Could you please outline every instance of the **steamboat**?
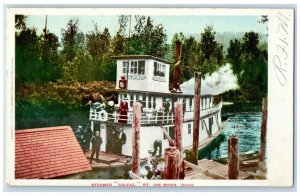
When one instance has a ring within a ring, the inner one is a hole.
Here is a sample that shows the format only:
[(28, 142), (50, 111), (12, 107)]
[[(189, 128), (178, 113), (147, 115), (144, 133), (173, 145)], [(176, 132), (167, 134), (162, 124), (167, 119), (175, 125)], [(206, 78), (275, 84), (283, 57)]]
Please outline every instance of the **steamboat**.
[[(117, 63), (116, 78), (116, 90), (118, 94), (118, 103), (114, 104), (111, 100), (104, 105), (97, 103), (91, 104), (89, 116), (92, 131), (99, 131), (103, 142), (100, 150), (107, 153), (114, 153), (130, 157), (132, 155), (133, 109), (133, 104), (139, 101), (142, 105), (140, 136), (140, 157), (144, 158), (148, 157), (150, 153), (157, 156), (161, 156), (165, 148), (169, 146), (169, 142), (168, 138), (174, 138), (174, 117), (173, 110), (175, 101), (181, 103), (183, 108), (183, 126), (182, 141), (183, 149), (191, 149), (193, 141), (194, 101), (194, 95), (182, 93), (179, 87), (181, 51), (181, 43), (176, 41), (175, 50), (175, 60), (173, 76), (173, 82), (170, 89), (169, 80), (170, 65), (174, 62), (169, 61), (149, 55), (133, 55), (113, 56)], [(215, 139), (222, 132), (222, 125), (221, 116), (222, 102), (216, 102), (212, 94), (201, 95), (200, 101), (199, 144), (199, 149), (204, 147)]]

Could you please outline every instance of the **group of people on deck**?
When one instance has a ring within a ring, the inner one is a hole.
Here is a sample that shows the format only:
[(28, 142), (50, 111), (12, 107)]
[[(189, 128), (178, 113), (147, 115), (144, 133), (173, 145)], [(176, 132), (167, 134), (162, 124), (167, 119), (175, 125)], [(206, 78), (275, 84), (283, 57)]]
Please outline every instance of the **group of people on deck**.
[(92, 131), (89, 127), (89, 125), (88, 123), (85, 129), (82, 128), (82, 126), (78, 126), (77, 130), (75, 131), (75, 135), (83, 151), (86, 152), (89, 150), (90, 146), (90, 142), (93, 135)]
[(106, 150), (109, 154), (110, 153), (121, 155), (122, 153), (122, 147), (126, 142), (126, 134), (124, 132), (122, 127), (112, 130), (108, 135), (108, 140), (106, 148)]
[(95, 133), (93, 134), (91, 129), (87, 126), (85, 130), (83, 130), (82, 126), (78, 126), (78, 127), (75, 133), (76, 138), (82, 149), (84, 153), (86, 153), (88, 152), (90, 148), (90, 144), (92, 144), (92, 152), (90, 160), (90, 164), (95, 153), (96, 153), (96, 161), (98, 161), (99, 157), (100, 147), (102, 143), (102, 138), (100, 137), (100, 133), (99, 131), (95, 131)]
[[(90, 159), (90, 163), (91, 163), (95, 154), (96, 154), (96, 162), (99, 162), (99, 155), (100, 149), (102, 142), (103, 142), (101, 137), (100, 136), (100, 131), (98, 130), (95, 131), (93, 135), (92, 131), (88, 127), (84, 130), (83, 131), (82, 126), (78, 126), (78, 128), (75, 133), (75, 135), (84, 153), (87, 153), (90, 149), (90, 144), (92, 144), (92, 151)], [(122, 127), (118, 128), (114, 129), (116, 130), (112, 130), (108, 136), (108, 141), (111, 141), (107, 143), (106, 150), (108, 153), (112, 153), (120, 155), (122, 154), (122, 147), (126, 142), (126, 135), (123, 131)]]

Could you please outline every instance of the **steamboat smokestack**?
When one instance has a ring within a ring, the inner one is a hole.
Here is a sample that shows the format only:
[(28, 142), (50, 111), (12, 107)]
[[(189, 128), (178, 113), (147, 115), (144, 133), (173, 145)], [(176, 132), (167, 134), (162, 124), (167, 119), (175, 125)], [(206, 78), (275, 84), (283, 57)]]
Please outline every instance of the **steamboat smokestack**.
[(181, 61), (181, 43), (180, 41), (176, 41), (175, 44), (175, 63), (173, 71), (173, 83), (171, 92), (175, 93), (176, 92), (180, 92), (180, 78), (181, 72), (180, 67)]
[(181, 59), (181, 55), (182, 45), (180, 41), (176, 41), (175, 44), (175, 63), (179, 61)]

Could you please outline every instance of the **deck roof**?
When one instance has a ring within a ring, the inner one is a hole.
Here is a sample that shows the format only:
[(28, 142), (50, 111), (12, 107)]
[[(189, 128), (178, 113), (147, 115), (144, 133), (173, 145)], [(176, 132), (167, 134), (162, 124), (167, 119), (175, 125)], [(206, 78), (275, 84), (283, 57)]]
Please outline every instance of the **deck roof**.
[(118, 60), (120, 59), (121, 60), (139, 59), (151, 59), (162, 62), (168, 64), (172, 64), (173, 62), (166, 60), (150, 55), (122, 55), (118, 56), (111, 56), (111, 58)]
[[(170, 93), (172, 92), (167, 93), (163, 92), (147, 91), (132, 90), (124, 89), (114, 89), (117, 91), (115, 92), (124, 93), (142, 94), (147, 95), (154, 95), (168, 98), (169, 97), (176, 97), (193, 98), (194, 96), (194, 95), (179, 93)], [(210, 94), (204, 94), (200, 96), (202, 97), (200, 98), (204, 98), (211, 97), (214, 95)]]
[(74, 174), (91, 170), (91, 167), (82, 150), (70, 126), (60, 126), (58, 127), (52, 127), (21, 130), (16, 130), (15, 135), (15, 179), (43, 179), (54, 178)]

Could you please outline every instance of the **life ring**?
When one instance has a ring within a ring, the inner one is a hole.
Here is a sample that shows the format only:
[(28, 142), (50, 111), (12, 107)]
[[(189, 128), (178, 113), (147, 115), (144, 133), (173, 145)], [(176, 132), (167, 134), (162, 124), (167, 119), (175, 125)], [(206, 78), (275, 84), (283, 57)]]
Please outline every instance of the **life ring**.
[(106, 111), (105, 110), (101, 110), (99, 113), (99, 120), (102, 121), (107, 121), (108, 119), (108, 115)]

